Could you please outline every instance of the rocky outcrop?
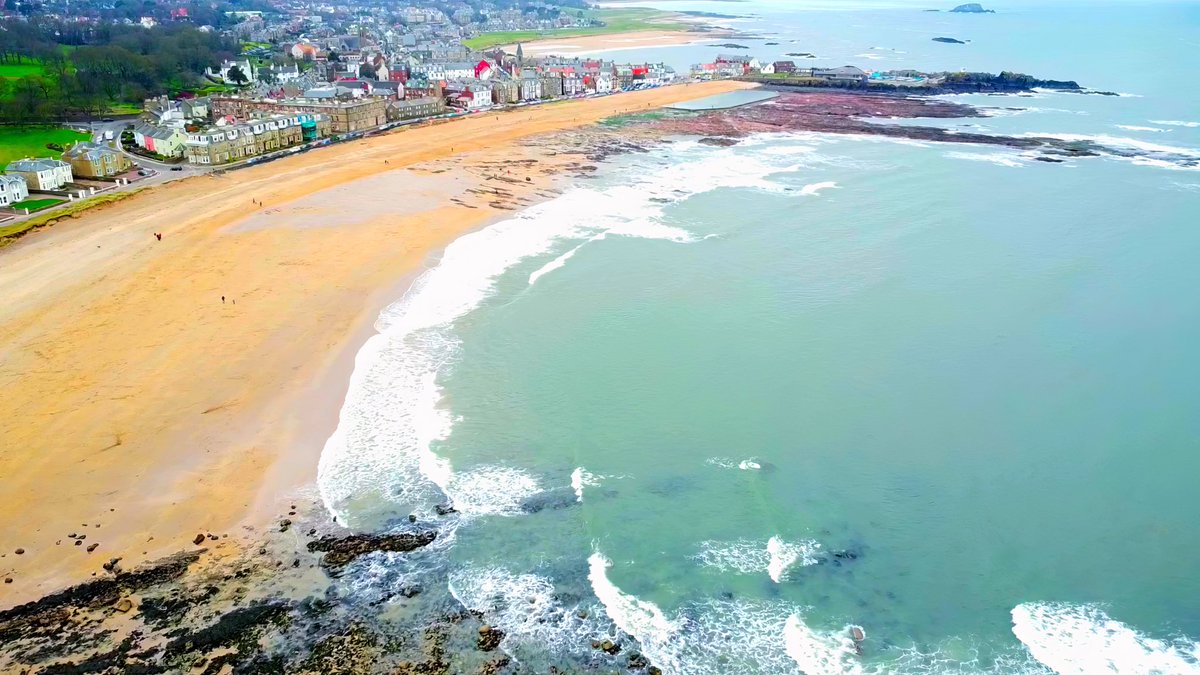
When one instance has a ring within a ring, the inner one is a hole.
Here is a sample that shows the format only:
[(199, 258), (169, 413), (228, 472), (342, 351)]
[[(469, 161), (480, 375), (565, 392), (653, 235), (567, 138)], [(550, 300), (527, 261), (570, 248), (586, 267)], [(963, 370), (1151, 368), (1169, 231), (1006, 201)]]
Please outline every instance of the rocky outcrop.
[(995, 13), (994, 10), (986, 9), (979, 3), (968, 3), (957, 6), (949, 11), (956, 13), (974, 13), (978, 14), (985, 13)]
[(949, 37), (936, 37), (931, 39), (933, 41), (942, 43), (953, 44), (966, 44), (966, 42), (955, 38)]
[(375, 551), (396, 552), (409, 552), (428, 545), (436, 539), (437, 533), (431, 529), (413, 533), (408, 532), (395, 534), (371, 534), (367, 533), (355, 534), (343, 537), (327, 536), (307, 543), (307, 551), (324, 553), (321, 561), (324, 566), (332, 568), (341, 568), (358, 557)]

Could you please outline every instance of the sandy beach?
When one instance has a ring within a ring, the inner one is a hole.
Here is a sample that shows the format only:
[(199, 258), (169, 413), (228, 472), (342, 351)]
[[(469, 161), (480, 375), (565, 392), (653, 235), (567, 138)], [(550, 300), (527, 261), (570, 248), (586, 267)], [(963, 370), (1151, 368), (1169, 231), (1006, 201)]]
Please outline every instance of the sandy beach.
[(554, 193), (555, 179), (579, 156), (550, 152), (530, 139), (620, 114), (748, 86), (715, 81), (549, 105), (425, 126), (331, 147), (240, 171), (199, 177), (149, 189), (123, 202), (28, 236), (0, 252), (0, 284), (5, 290), (0, 316), (0, 381), (6, 412), (0, 424), (0, 575), (14, 580), (0, 587), (0, 607), (10, 606), (91, 576), (110, 558), (121, 557), (127, 566), (188, 547), (201, 530), (236, 538), (280, 514), (281, 500), (312, 481), (320, 449), (334, 426), (354, 356), (379, 312), (453, 238)]
[[(646, 30), (598, 35), (547, 39), (521, 43), (523, 52), (529, 55), (544, 55), (551, 54), (567, 56), (584, 55), (624, 49), (671, 46), (703, 42), (727, 36), (726, 31), (712, 31), (702, 32), (675, 30)], [(516, 43), (500, 47), (506, 52), (515, 53)]]

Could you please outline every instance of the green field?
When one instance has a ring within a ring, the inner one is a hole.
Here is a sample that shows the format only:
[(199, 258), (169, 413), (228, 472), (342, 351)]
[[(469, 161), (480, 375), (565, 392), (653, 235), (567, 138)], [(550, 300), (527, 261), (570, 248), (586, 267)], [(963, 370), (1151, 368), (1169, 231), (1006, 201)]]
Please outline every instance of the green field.
[(0, 128), (0, 168), (15, 160), (27, 157), (58, 157), (61, 153), (46, 148), (47, 143), (55, 143), (65, 148), (73, 143), (90, 138), (88, 134), (60, 127), (13, 127), (5, 126)]
[(11, 204), (11, 208), (18, 209), (29, 209), (30, 213), (62, 203), (67, 200), (48, 198), (46, 199), (29, 199)]
[(62, 219), (78, 217), (81, 212), (125, 199), (141, 191), (136, 189), (131, 191), (112, 193), (78, 201), (61, 209), (39, 216), (33, 217), (6, 225), (0, 225), (0, 248), (10, 244), (21, 236), (42, 227), (52, 225)]
[(4, 63), (0, 65), (0, 78), (15, 79), (32, 75), (40, 75), (44, 73), (44, 66), (40, 63), (25, 62), (20, 64)]
[(605, 26), (593, 27), (569, 28), (541, 31), (509, 31), (486, 33), (464, 41), (465, 46), (474, 49), (484, 49), (495, 46), (536, 40), (574, 37), (651, 30), (689, 30), (691, 25), (675, 20), (673, 13), (647, 8), (624, 8), (620, 9), (577, 10), (567, 9), (563, 11), (570, 14), (582, 13), (585, 17), (595, 18), (605, 22)]

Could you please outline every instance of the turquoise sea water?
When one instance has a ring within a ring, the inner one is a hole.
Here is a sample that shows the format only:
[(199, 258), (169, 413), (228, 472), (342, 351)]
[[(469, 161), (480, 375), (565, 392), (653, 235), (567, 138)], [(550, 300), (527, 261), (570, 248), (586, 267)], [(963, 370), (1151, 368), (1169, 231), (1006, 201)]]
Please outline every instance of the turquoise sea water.
[[(1200, 473), (1200, 301), (1200, 173), (1160, 160), (1092, 158), (1052, 166), (1007, 149), (808, 134), (757, 136), (725, 149), (681, 137), (648, 154), (618, 158), (564, 195), (460, 240), (379, 320), (380, 333), (361, 351), (338, 431), (323, 453), (319, 487), (341, 521), (373, 526), (451, 499), (461, 513), (439, 521), (440, 543), (421, 556), (371, 558), (347, 573), (374, 588), (424, 578), (503, 629), (518, 672), (546, 672), (550, 665), (611, 672), (634, 647), (672, 673), (1001, 673), (1200, 673), (1200, 533), (1196, 478)], [(797, 12), (759, 3), (699, 3), (696, 8), (763, 16), (748, 28), (814, 36), (796, 51), (898, 49), (891, 67), (946, 67), (955, 47), (963, 66), (1019, 69), (1137, 96), (1110, 97), (1041, 93), (1028, 97), (956, 97), (994, 110), (989, 118), (935, 122), (986, 133), (1071, 135), (1178, 156), (1200, 155), (1200, 94), (1185, 82), (1200, 44), (1196, 4), (1023, 7), (980, 18), (890, 9)], [(604, 635), (625, 639), (626, 651), (614, 659), (589, 646)], [(924, 44), (932, 33), (973, 40), (969, 46)], [(684, 47), (654, 50), (661, 58), (692, 58)], [(849, 626), (866, 631), (858, 655)]]

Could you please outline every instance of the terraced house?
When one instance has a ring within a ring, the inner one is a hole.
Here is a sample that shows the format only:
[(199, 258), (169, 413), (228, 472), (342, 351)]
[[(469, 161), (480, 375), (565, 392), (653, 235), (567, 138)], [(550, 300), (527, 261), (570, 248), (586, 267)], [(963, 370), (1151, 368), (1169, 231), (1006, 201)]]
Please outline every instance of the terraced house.
[(323, 138), (330, 134), (330, 119), (325, 115), (293, 114), (254, 119), (238, 124), (220, 125), (189, 134), (185, 143), (186, 155), (189, 162), (205, 165), (216, 165), (240, 161)]
[(214, 117), (232, 117), (238, 119), (247, 119), (272, 113), (322, 115), (330, 121), (332, 133), (342, 134), (374, 128), (387, 122), (387, 100), (382, 98), (366, 97), (354, 99), (313, 99), (299, 98), (283, 100), (229, 97), (212, 97), (212, 110)]

